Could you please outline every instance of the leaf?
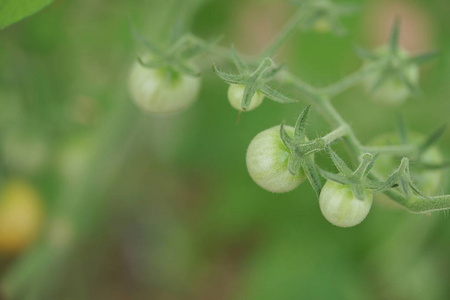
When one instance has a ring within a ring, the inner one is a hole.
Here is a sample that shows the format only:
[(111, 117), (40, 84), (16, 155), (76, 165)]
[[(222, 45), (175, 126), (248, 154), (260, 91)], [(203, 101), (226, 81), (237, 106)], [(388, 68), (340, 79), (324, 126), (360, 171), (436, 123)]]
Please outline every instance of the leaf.
[(10, 25), (19, 21), (38, 12), (46, 6), (53, 2), (53, 0), (0, 0), (0, 29), (3, 29)]

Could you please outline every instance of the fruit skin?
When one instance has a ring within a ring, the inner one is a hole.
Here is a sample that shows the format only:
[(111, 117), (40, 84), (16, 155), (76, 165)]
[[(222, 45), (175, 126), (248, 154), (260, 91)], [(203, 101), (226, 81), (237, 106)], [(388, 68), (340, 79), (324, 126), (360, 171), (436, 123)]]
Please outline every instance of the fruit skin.
[[(442, 169), (428, 170), (417, 168), (413, 163), (411, 166), (411, 170), (415, 184), (426, 195), (435, 195), (440, 192), (445, 180), (446, 171)], [(377, 160), (372, 171), (386, 179), (400, 164), (401, 157), (398, 157), (390, 155), (380, 155)], [(421, 158), (421, 162), (433, 165), (438, 165), (443, 163), (444, 159), (441, 152), (437, 146), (433, 145), (422, 154)], [(387, 133), (377, 137), (368, 144), (372, 146), (381, 146), (396, 145), (400, 143), (398, 135), (395, 133)], [(409, 132), (409, 138), (412, 144), (417, 145), (425, 140), (425, 136), (416, 132)]]
[(2, 185), (0, 192), (0, 252), (6, 254), (15, 254), (20, 252), (33, 242), (40, 232), (43, 223), (44, 211), (42, 200), (38, 192), (29, 184), (23, 180), (15, 179), (11, 179)]
[[(376, 90), (372, 92), (372, 88), (377, 82), (383, 71), (382, 70), (367, 75), (363, 82), (365, 89), (371, 93), (371, 99), (377, 103), (390, 106), (397, 106), (403, 103), (407, 98), (411, 96), (411, 93), (407, 86), (395, 75), (384, 81)], [(414, 64), (409, 64), (403, 71), (405, 76), (412, 84), (417, 85), (419, 80), (419, 67)], [(381, 56), (386, 55), (388, 51), (386, 47), (382, 47), (374, 53)], [(409, 56), (407, 52), (400, 49), (398, 55), (400, 59), (407, 59)], [(370, 67), (377, 62), (367, 61), (363, 67)]]
[(130, 94), (134, 102), (142, 109), (147, 112), (156, 114), (178, 112), (186, 109), (196, 101), (198, 96), (201, 84), (200, 78), (190, 76), (166, 69), (153, 69), (147, 68), (136, 62), (132, 68), (129, 81), (129, 88)]
[[(280, 126), (275, 126), (260, 133), (252, 140), (247, 151), (246, 161), (248, 170), (251, 177), (259, 186), (268, 191), (276, 193), (281, 193), (288, 192), (296, 188), (305, 180), (306, 176), (301, 169), (298, 175), (292, 175), (288, 169), (288, 160), (290, 155), (289, 151), (283, 143), (280, 137)], [(290, 126), (285, 126), (286, 131), (293, 136), (294, 128)]]
[(332, 224), (339, 227), (351, 227), (357, 225), (363, 221), (369, 213), (373, 200), (373, 196), (371, 192), (367, 190), (365, 192), (365, 196), (364, 200), (360, 200), (355, 197), (350, 186), (343, 185), (334, 181), (328, 180), (321, 191), (319, 198), (319, 203), (321, 211), (325, 218)]
[[(233, 84), (229, 86), (228, 93), (228, 99), (232, 107), (240, 111), (244, 111), (241, 106), (245, 87), (244, 85), (239, 85)], [(252, 98), (249, 108), (245, 111), (249, 111), (254, 109), (261, 105), (262, 102), (264, 98), (264, 95), (259, 92), (256, 92)]]

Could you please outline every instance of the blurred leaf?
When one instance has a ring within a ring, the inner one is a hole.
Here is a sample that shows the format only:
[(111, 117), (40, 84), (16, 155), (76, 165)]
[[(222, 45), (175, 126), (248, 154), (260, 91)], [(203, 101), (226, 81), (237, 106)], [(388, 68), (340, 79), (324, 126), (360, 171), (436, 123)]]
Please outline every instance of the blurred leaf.
[(39, 11), (54, 1), (52, 0), (0, 0), (0, 28), (3, 29), (10, 25), (19, 21)]

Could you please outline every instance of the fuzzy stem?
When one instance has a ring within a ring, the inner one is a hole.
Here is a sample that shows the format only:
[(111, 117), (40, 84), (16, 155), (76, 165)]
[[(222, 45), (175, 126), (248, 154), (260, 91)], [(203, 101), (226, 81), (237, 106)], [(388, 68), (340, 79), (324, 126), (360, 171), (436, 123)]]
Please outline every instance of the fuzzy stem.
[(392, 155), (404, 156), (410, 154), (412, 155), (417, 153), (417, 147), (415, 147), (411, 145), (400, 145), (396, 146), (363, 146), (362, 149), (367, 152), (374, 154), (376, 153)]
[(270, 57), (276, 53), (276, 52), (283, 44), (288, 38), (295, 30), (303, 19), (303, 14), (299, 12), (297, 12), (287, 24), (284, 28), (274, 40), (263, 53), (262, 57)]
[(349, 126), (345, 125), (341, 125), (341, 126), (331, 132), (322, 138), (326, 145), (328, 145), (332, 143), (336, 140), (344, 136), (349, 133)]
[(335, 83), (323, 88), (317, 88), (317, 92), (328, 97), (335, 96), (356, 85), (362, 81), (366, 76), (380, 69), (380, 65), (376, 64), (369, 67), (364, 67), (353, 73), (347, 76)]

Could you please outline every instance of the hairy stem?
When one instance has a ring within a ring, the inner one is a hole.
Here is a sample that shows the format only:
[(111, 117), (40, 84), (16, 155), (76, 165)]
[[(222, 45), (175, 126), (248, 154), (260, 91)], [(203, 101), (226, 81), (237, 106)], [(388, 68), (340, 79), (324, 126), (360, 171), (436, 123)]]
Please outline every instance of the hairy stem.
[(333, 143), (336, 140), (344, 136), (349, 133), (349, 127), (345, 125), (342, 125), (328, 134), (322, 138), (326, 145)]
[(378, 70), (381, 67), (377, 64), (369, 67), (364, 67), (333, 84), (326, 87), (317, 89), (317, 92), (330, 98), (339, 94), (354, 86), (359, 83), (368, 75)]
[(363, 146), (362, 149), (366, 152), (368, 152), (374, 154), (378, 153), (381, 154), (386, 154), (399, 156), (403, 156), (416, 154), (417, 150), (417, 148), (412, 145), (397, 145), (395, 146)]
[(263, 53), (262, 57), (270, 57), (276, 53), (276, 52), (284, 43), (295, 30), (302, 21), (303, 19), (303, 14), (299, 12), (297, 12), (287, 24), (284, 28), (270, 45)]

